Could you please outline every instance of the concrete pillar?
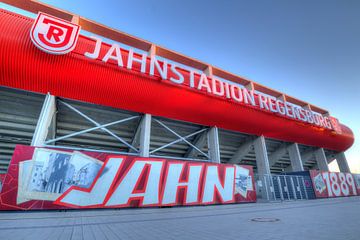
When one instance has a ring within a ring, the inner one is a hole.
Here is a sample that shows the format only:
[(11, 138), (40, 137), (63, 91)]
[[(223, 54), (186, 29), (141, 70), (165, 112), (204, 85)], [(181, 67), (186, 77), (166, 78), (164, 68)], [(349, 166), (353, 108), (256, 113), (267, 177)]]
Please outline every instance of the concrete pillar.
[(317, 162), (317, 165), (320, 171), (329, 171), (329, 169), (326, 156), (323, 148), (320, 148), (314, 151), (315, 158)]
[(268, 157), (266, 147), (265, 140), (264, 136), (260, 136), (254, 140), (254, 148), (256, 157), (256, 161), (258, 174), (264, 175), (265, 174), (271, 174), (270, 169)]
[(335, 158), (336, 158), (337, 163), (341, 172), (346, 172), (350, 173), (351, 172), (346, 158), (344, 152), (339, 152), (341, 153), (336, 154)]
[(303, 165), (299, 149), (297, 142), (292, 144), (287, 147), (290, 159), (292, 170), (293, 171), (304, 171)]
[[(55, 132), (55, 127), (51, 127), (51, 126), (55, 126), (53, 121), (55, 121), (56, 105), (56, 101), (55, 96), (48, 94), (47, 94), (45, 98), (44, 102), (35, 130), (34, 134), (32, 139), (31, 146), (43, 146), (45, 142), (48, 135), (49, 129), (51, 129)], [(50, 133), (53, 137), (56, 133)]]
[(143, 157), (149, 157), (150, 142), (151, 126), (151, 115), (149, 114), (145, 114), (141, 120), (140, 125), (140, 138), (139, 155)]
[(269, 163), (266, 146), (265, 140), (264, 136), (260, 136), (254, 140), (254, 147), (256, 158), (257, 169), (259, 177), (259, 181), (260, 179), (262, 183), (261, 190), (261, 198), (264, 200), (271, 200), (272, 197), (271, 186), (273, 186)]
[(211, 128), (210, 128), (207, 134), (208, 146), (209, 157), (211, 161), (211, 162), (220, 163), (220, 153), (219, 142), (218, 133), (218, 129), (217, 127), (213, 127)]

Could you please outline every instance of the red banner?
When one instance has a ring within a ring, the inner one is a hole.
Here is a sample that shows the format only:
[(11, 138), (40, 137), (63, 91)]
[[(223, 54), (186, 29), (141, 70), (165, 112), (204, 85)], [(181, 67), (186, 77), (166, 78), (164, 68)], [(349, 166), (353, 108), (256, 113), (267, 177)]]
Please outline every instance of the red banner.
[(310, 174), (313, 184), (314, 191), (317, 198), (326, 198), (337, 197), (350, 196), (359, 195), (360, 192), (357, 186), (357, 180), (354, 175), (350, 173), (336, 172), (327, 172), (314, 170), (310, 170)]
[(192, 205), (222, 204), (257, 201), (252, 167), (248, 166), (191, 161), (182, 161), (154, 158), (143, 158), (134, 156), (116, 155), (105, 153), (67, 150), (59, 150), (18, 145), (16, 148), (3, 184), (3, 188), (0, 195), (0, 210), (52, 209), (85, 208), (111, 208)]

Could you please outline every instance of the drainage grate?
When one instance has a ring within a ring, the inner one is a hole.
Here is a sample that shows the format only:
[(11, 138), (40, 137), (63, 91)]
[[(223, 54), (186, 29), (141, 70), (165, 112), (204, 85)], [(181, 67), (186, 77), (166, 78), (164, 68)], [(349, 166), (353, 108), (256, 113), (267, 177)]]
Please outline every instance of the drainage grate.
[(259, 218), (255, 218), (251, 219), (251, 221), (256, 222), (277, 222), (281, 220), (277, 218), (269, 218), (257, 217)]

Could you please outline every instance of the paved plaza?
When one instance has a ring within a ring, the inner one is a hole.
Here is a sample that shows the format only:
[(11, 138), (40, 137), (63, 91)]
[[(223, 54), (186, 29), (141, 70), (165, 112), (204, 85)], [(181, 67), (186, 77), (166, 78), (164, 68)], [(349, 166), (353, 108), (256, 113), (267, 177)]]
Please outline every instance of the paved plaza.
[(107, 240), (118, 239), (212, 239), (254, 239), (258, 240), (267, 239), (285, 239), (289, 240), (298, 239), (321, 239), (358, 240), (360, 236), (360, 197), (274, 203), (238, 204), (209, 206), (164, 208), (100, 210), (64, 211), (0, 212), (0, 240), (30, 239), (43, 240), (76, 240), (81, 239), (88, 240), (103, 239)]

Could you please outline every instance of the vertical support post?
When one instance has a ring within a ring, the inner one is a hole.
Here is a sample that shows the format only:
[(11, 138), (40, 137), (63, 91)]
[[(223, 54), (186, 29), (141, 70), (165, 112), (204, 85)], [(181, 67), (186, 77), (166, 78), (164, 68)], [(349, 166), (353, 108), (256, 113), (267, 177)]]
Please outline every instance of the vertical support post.
[(206, 69), (205, 68), (204, 73), (207, 75), (205, 76), (212, 77), (213, 76), (212, 67), (211, 65), (208, 65)]
[(292, 175), (291, 177), (290, 175), (290, 179), (293, 191), (295, 201), (296, 199), (297, 201), (297, 196), (295, 186), (293, 179)]
[(285, 185), (284, 188), (288, 198), (289, 201), (290, 199), (290, 192), (286, 176), (285, 175), (283, 176)]
[(220, 163), (220, 151), (218, 133), (218, 129), (217, 127), (213, 127), (211, 128), (210, 128), (207, 134), (208, 143), (209, 155), (211, 162)]
[(150, 142), (151, 128), (151, 115), (149, 114), (145, 114), (141, 120), (140, 127), (140, 141), (139, 152), (140, 156), (145, 157), (149, 157)]
[[(264, 185), (267, 186), (268, 184), (266, 178), (266, 176), (264, 176), (263, 180), (264, 178)], [(266, 191), (267, 200), (269, 201), (270, 200), (268, 191)]]
[(75, 24), (79, 25), (79, 21), (80, 19), (78, 15), (73, 15), (72, 18), (71, 22)]
[(288, 145), (288, 150), (291, 164), (292, 170), (293, 171), (304, 171), (303, 165), (300, 153), (299, 148), (297, 143), (294, 143), (289, 146)]
[(151, 57), (156, 56), (156, 45), (152, 44), (148, 51), (148, 55)]
[(256, 161), (258, 172), (258, 174), (266, 175), (270, 175), (271, 174), (270, 169), (267, 152), (265, 140), (264, 136), (260, 136), (254, 140), (254, 148), (256, 157)]
[(329, 171), (329, 169), (325, 153), (323, 148), (320, 148), (316, 150), (315, 149), (314, 153), (317, 163), (319, 170), (324, 171)]
[[(53, 121), (55, 113), (56, 113), (56, 101), (55, 96), (48, 94), (47, 94), (45, 98), (44, 102), (35, 130), (34, 134), (32, 139), (31, 146), (40, 146), (44, 145), (45, 142), (48, 135), (49, 129)], [(54, 133), (51, 134), (54, 135)]]
[(301, 177), (302, 179), (303, 186), (306, 199), (308, 199), (308, 196), (306, 187), (304, 177)]
[(346, 172), (350, 173), (351, 172), (345, 155), (344, 152), (339, 152), (341, 153), (336, 154), (336, 160), (339, 167), (340, 172)]
[(300, 198), (303, 199), (301, 188), (300, 183), (298, 175), (296, 178), (297, 184), (297, 192), (298, 190), (300, 194)]
[(278, 187), (280, 195), (282, 201), (284, 201), (284, 197), (283, 194), (281, 181), (279, 176), (276, 176), (279, 188)]
[(249, 82), (245, 87), (246, 89), (250, 91), (254, 91), (255, 90), (253, 82)]
[(254, 147), (256, 159), (257, 169), (260, 178), (264, 184), (263, 185), (263, 190), (265, 190), (261, 192), (265, 194), (261, 197), (269, 196), (270, 186), (273, 185), (269, 183), (264, 180), (266, 176), (270, 176), (269, 179), (272, 180), (271, 175), (269, 163), (266, 146), (265, 140), (264, 136), (260, 136), (254, 140)]
[(274, 183), (271, 174), (269, 177), (270, 181), (269, 179), (270, 188), (270, 192), (272, 193), (273, 200), (276, 200), (276, 196)]

